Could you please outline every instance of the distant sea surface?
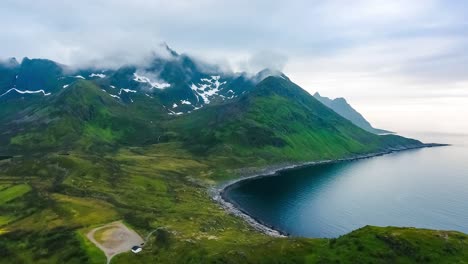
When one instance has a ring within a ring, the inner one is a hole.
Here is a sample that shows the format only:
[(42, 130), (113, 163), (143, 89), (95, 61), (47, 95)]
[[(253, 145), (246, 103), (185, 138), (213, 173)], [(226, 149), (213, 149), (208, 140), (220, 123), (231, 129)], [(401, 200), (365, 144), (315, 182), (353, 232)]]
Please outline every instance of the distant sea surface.
[(427, 133), (407, 133), (403, 136), (415, 138), (427, 143), (447, 143), (453, 146), (410, 150), (362, 160), (320, 165), (280, 172), (278, 176), (259, 178), (242, 182), (228, 190), (227, 197), (251, 215), (269, 225), (295, 236), (310, 237), (336, 237), (367, 225), (412, 227), (460, 231), (468, 234), (468, 135)]

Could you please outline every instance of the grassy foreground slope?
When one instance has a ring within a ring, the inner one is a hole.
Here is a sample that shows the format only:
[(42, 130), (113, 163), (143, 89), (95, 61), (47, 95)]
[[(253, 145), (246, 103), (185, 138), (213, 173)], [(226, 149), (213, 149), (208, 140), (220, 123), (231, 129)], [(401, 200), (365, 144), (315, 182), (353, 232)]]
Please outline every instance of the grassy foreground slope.
[(0, 205), (0, 211), (15, 220), (1, 227), (0, 244), (0, 263), (103, 263), (103, 255), (83, 237), (91, 227), (121, 219), (144, 237), (151, 231), (156, 230), (142, 253), (137, 255), (130, 253), (116, 256), (111, 263), (354, 263), (358, 262), (377, 263), (463, 263), (468, 253), (468, 236), (462, 233), (419, 229), (366, 227), (336, 239), (273, 238), (258, 233), (241, 220), (223, 211), (211, 200), (207, 191), (207, 185), (203, 180), (217, 171), (215, 163), (199, 160), (188, 152), (180, 150), (180, 145), (162, 144), (158, 146), (124, 149), (116, 153), (103, 156), (74, 153), (65, 156), (52, 154), (42, 157), (19, 157), (0, 162), (2, 185), (15, 186), (32, 186), (28, 192), (21, 191), (14, 199)]
[[(257, 232), (242, 220), (227, 213), (210, 199), (209, 188), (225, 179), (237, 177), (244, 167), (259, 169), (268, 165), (344, 157), (402, 147), (418, 146), (420, 142), (395, 136), (379, 137), (356, 127), (319, 103), (289, 81), (271, 77), (259, 84), (255, 91), (240, 98), (234, 103), (204, 108), (189, 115), (171, 119), (157, 112), (157, 103), (141, 105), (126, 105), (116, 101), (94, 84), (83, 81), (56, 95), (51, 96), (47, 105), (36, 104), (5, 120), (10, 120), (2, 125), (3, 154), (17, 156), (0, 160), (0, 263), (105, 263), (104, 255), (85, 238), (85, 234), (93, 227), (121, 219), (144, 237), (154, 231), (142, 253), (135, 255), (131, 253), (123, 254), (112, 259), (112, 263), (384, 263), (465, 263), (468, 257), (468, 235), (456, 232), (387, 227), (366, 227), (335, 239), (273, 238)], [(12, 120), (22, 120), (21, 127), (8, 127)]]

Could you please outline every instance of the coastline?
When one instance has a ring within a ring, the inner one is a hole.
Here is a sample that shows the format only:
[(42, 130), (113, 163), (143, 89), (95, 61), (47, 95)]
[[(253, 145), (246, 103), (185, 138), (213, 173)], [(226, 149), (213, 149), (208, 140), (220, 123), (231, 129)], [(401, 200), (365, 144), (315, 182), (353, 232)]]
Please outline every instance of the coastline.
[(450, 144), (427, 143), (422, 145), (398, 148), (393, 148), (386, 151), (351, 156), (347, 158), (343, 158), (334, 160), (325, 160), (288, 164), (268, 166), (265, 168), (261, 168), (253, 173), (221, 184), (216, 187), (210, 189), (212, 199), (218, 203), (227, 212), (241, 218), (256, 230), (264, 234), (274, 237), (289, 237), (289, 234), (254, 217), (244, 210), (236, 203), (228, 198), (226, 194), (229, 190), (244, 181), (265, 177), (277, 176), (279, 172), (287, 170), (323, 164), (328, 164), (348, 161), (352, 161), (370, 158), (407, 150), (446, 146), (450, 146)]

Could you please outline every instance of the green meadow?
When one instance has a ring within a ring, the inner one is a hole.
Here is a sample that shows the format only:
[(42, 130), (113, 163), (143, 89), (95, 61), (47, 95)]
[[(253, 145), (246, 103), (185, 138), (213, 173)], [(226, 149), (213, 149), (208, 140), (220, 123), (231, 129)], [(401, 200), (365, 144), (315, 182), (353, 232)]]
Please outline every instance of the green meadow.
[[(86, 234), (91, 228), (117, 220), (122, 220), (144, 237), (155, 230), (140, 254), (124, 253), (113, 258), (111, 263), (359, 263), (463, 263), (468, 257), (468, 236), (457, 232), (388, 227), (384, 228), (368, 226), (335, 239), (275, 238), (259, 233), (242, 220), (227, 213), (211, 199), (208, 189), (219, 182), (218, 178), (231, 178), (240, 176), (234, 166), (219, 167), (227, 157), (218, 157), (211, 159), (201, 159), (186, 151), (181, 150), (179, 145), (167, 143), (153, 146), (126, 148), (103, 155), (94, 155), (72, 152), (67, 155), (54, 154), (17, 157), (0, 163), (2, 186), (0, 193), (2, 218), (0, 241), (0, 263), (105, 263), (105, 258), (101, 251), (86, 239)], [(237, 160), (235, 164), (249, 161)], [(221, 169), (225, 176), (218, 176)]]

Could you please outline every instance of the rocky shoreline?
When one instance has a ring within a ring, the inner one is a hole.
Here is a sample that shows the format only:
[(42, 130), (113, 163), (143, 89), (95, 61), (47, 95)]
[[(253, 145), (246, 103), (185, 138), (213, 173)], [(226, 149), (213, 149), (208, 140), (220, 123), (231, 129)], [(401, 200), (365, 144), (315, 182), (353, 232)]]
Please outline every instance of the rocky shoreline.
[(269, 177), (277, 175), (281, 171), (314, 165), (335, 163), (347, 161), (352, 161), (375, 157), (402, 151), (414, 149), (426, 148), (444, 146), (449, 146), (449, 144), (428, 143), (420, 145), (414, 146), (389, 149), (385, 151), (361, 155), (356, 155), (351, 157), (334, 160), (326, 160), (289, 164), (275, 165), (260, 169), (254, 169), (249, 172), (244, 173), (244, 176), (234, 180), (226, 182), (218, 186), (211, 189), (210, 192), (213, 200), (220, 204), (223, 209), (232, 214), (241, 218), (258, 231), (270, 236), (277, 237), (289, 237), (288, 233), (283, 231), (276, 227), (268, 225), (261, 220), (254, 217), (244, 210), (237, 204), (228, 198), (226, 194), (229, 190), (244, 181), (265, 177)]

